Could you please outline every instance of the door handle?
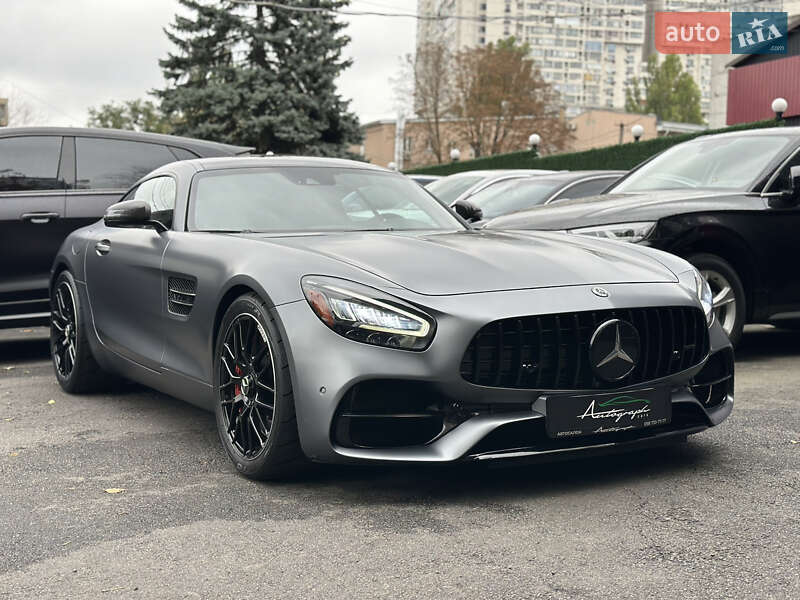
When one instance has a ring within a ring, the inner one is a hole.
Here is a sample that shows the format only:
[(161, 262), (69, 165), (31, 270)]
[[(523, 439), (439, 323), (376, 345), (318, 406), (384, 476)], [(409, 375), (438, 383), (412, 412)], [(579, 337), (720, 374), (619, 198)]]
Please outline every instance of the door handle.
[(109, 240), (102, 240), (95, 243), (95, 248), (98, 255), (105, 255), (109, 253), (111, 249), (111, 245)]
[(53, 212), (34, 212), (32, 213), (25, 213), (20, 216), (21, 220), (35, 224), (44, 224), (49, 223), (50, 220), (59, 218), (59, 213)]

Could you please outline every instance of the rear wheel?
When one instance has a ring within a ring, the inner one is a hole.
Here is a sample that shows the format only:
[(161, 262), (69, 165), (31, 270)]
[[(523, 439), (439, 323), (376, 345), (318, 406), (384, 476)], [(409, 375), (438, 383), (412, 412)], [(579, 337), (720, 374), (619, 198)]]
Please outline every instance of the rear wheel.
[(98, 365), (91, 352), (87, 338), (87, 330), (88, 320), (81, 304), (73, 276), (69, 271), (63, 271), (56, 279), (51, 295), (50, 342), (51, 354), (57, 379), (62, 389), (69, 393), (83, 393), (96, 390), (105, 385), (109, 377)]
[(737, 345), (741, 337), (746, 318), (746, 300), (744, 287), (736, 271), (727, 261), (713, 254), (696, 254), (687, 259), (697, 268), (708, 283), (712, 293), (715, 319), (719, 322), (723, 329), (728, 335), (733, 345)]
[(216, 395), (215, 411), (219, 437), (229, 456), (240, 473), (252, 479), (270, 479), (286, 476), (298, 471), (306, 462), (300, 447), (288, 363), (279, 332), (264, 303), (254, 294), (246, 294), (234, 301), (222, 319), (216, 346), (214, 367)]

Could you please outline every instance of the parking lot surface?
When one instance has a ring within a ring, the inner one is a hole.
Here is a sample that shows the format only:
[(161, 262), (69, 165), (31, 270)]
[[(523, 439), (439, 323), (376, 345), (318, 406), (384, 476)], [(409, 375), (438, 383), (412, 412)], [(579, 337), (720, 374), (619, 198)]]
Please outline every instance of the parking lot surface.
[(295, 482), (255, 483), (238, 476), (218, 442), (213, 415), (131, 383), (103, 395), (69, 396), (61, 392), (53, 376), (43, 330), (6, 331), (0, 339), (0, 598), (247, 598), (646, 598), (787, 598), (800, 596), (800, 334), (763, 327), (748, 328), (737, 357), (736, 402), (733, 415), (719, 427), (691, 438), (686, 444), (631, 454), (517, 468), (320, 467)]

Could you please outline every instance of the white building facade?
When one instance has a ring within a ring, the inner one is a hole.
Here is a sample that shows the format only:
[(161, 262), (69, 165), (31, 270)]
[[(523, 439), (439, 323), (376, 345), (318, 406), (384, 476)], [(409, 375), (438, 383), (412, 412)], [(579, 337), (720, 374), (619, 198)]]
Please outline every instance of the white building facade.
[[(625, 89), (644, 71), (646, 56), (653, 51), (647, 28), (653, 21), (653, 12), (662, 10), (673, 11), (783, 10), (783, 0), (758, 0), (754, 3), (729, 0), (418, 0), (418, 15), (439, 15), (441, 19), (419, 21), (417, 41), (423, 43), (439, 39), (455, 50), (482, 45), (512, 36), (530, 45), (532, 55), (546, 80), (560, 93), (569, 118), (589, 107), (623, 109), (625, 105)], [(707, 122), (712, 112), (712, 55), (685, 55), (681, 57), (685, 69), (693, 76), (701, 92), (701, 112)]]

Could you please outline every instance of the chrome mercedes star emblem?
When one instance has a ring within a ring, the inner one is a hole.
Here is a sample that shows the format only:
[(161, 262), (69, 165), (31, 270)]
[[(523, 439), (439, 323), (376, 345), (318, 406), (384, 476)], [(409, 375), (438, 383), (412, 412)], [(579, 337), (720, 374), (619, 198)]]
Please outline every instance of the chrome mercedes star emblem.
[(597, 296), (602, 298), (606, 298), (609, 297), (609, 292), (605, 289), (601, 287), (596, 286), (591, 289), (592, 293)]
[(615, 327), (615, 332), (616, 334), (614, 346), (607, 356), (598, 363), (595, 367), (599, 368), (618, 358), (633, 365), (634, 362), (621, 346), (620, 333), (620, 327), (618, 322)]
[(638, 361), (640, 352), (640, 341), (638, 332), (632, 324), (618, 319), (610, 319), (598, 326), (590, 341), (590, 363), (595, 374), (602, 379), (609, 382), (614, 382), (626, 378), (634, 369)]

